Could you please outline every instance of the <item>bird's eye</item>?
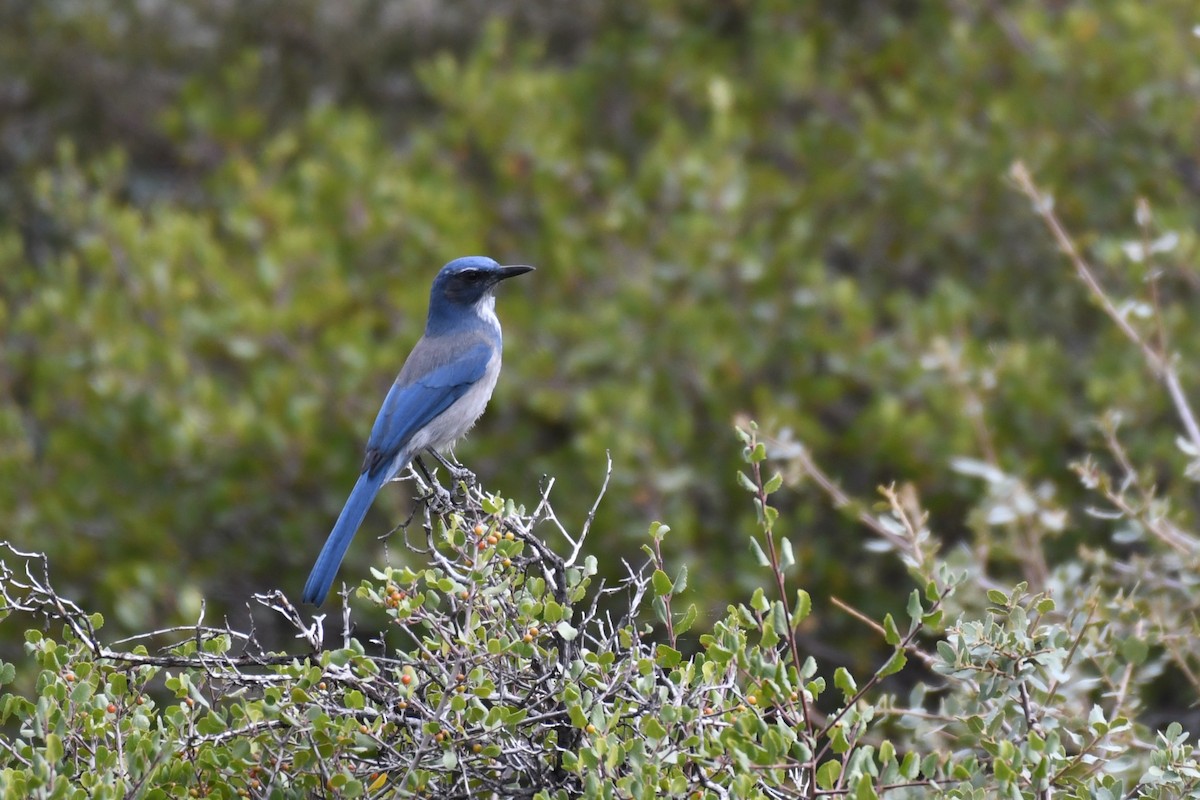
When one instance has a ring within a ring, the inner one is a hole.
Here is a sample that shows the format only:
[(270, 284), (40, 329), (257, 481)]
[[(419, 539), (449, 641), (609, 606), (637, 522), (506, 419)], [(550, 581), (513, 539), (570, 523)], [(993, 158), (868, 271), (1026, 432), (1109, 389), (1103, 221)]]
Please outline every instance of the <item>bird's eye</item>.
[(461, 277), (466, 280), (471, 282), (479, 280), (481, 277), (481, 271), (472, 269), (471, 270), (467, 270), (461, 273)]

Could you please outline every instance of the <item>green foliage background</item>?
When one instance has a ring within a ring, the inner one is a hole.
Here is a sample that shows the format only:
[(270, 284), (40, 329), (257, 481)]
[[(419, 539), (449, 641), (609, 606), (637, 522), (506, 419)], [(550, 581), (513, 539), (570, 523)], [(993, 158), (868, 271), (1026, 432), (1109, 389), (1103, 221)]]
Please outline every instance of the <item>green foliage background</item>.
[[(1004, 177), (1013, 160), (1024, 159), (1116, 286), (1134, 292), (1147, 268), (1124, 257), (1121, 242), (1138, 239), (1134, 201), (1148, 198), (1157, 228), (1181, 236), (1167, 258), (1165, 318), (1186, 386), (1196, 386), (1199, 338), (1185, 334), (1196, 285), (1174, 266), (1194, 262), (1199, 173), (1195, 4), (1181, 0), (1106, 3), (620, 2), (567, 8), (484, 2), (429, 6), (302, 0), (265, 4), (42, 2), (4, 4), (0, 23), (0, 536), (49, 553), (60, 588), (130, 631), (195, 618), (203, 596), (214, 614), (237, 609), (253, 590), (297, 590), (356, 473), (362, 443), (384, 390), (422, 327), (429, 277), (447, 259), (472, 252), (540, 267), (499, 300), (509, 349), (493, 407), (458, 455), (505, 495), (531, 497), (541, 474), (554, 475), (557, 507), (586, 513), (611, 450), (615, 474), (593, 540), (609, 554), (635, 553), (650, 519), (670, 520), (676, 560), (687, 563), (712, 613), (759, 580), (742, 534), (749, 514), (732, 478), (739, 461), (733, 418), (750, 414), (771, 431), (791, 430), (842, 483), (859, 494), (896, 479), (917, 485), (939, 530), (975, 542), (990, 531), (971, 511), (984, 493), (978, 481), (947, 469), (953, 457), (986, 457), (1069, 500), (1083, 495), (1068, 462), (1100, 444), (1092, 419), (1119, 407), (1139, 463), (1180, 475), (1183, 459), (1160, 432), (1174, 423), (1161, 391), (1076, 284), (1033, 211)], [(778, 500), (811, 594), (844, 596), (869, 609), (882, 602), (892, 568), (863, 554), (859, 528), (801, 486)], [(405, 512), (408, 492), (385, 491), (343, 571), (352, 582), (382, 555), (371, 539)], [(855, 649), (830, 617), (806, 635), (853, 660)], [(1083, 514), (1067, 523), (1060, 558), (1097, 533)], [(988, 552), (1002, 564), (1020, 557), (1000, 540)], [(1189, 502), (1187, 486), (1162, 487)]]

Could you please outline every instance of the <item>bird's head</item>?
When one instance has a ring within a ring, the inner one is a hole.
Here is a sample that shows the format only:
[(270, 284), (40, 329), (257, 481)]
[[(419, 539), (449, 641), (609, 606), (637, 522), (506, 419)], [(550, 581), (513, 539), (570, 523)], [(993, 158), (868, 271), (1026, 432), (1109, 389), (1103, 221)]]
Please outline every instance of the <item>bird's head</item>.
[(434, 281), (431, 294), (431, 304), (443, 304), (468, 307), (477, 305), (479, 301), (490, 295), (500, 281), (531, 271), (533, 267), (525, 265), (502, 266), (489, 257), (471, 256), (457, 259), (445, 265), (439, 272)]
[(533, 270), (533, 266), (521, 265), (502, 266), (489, 257), (471, 256), (457, 259), (446, 264), (435, 277), (431, 290), (429, 326), (433, 329), (441, 329), (448, 325), (453, 325), (455, 318), (465, 311), (472, 311), (483, 319), (494, 322), (494, 289), (499, 282)]

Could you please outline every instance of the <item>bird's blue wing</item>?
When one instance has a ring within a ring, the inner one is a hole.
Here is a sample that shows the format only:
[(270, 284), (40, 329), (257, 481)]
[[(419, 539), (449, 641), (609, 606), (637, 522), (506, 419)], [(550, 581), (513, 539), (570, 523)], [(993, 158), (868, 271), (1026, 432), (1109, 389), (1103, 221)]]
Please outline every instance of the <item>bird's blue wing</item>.
[(438, 348), (424, 339), (413, 351), (400, 375), (389, 391), (374, 423), (368, 442), (362, 470), (372, 475), (391, 464), (415, 433), (445, 411), (485, 374), (488, 365), (494, 355), (494, 349), (483, 341), (454, 354), (453, 358), (440, 363)]

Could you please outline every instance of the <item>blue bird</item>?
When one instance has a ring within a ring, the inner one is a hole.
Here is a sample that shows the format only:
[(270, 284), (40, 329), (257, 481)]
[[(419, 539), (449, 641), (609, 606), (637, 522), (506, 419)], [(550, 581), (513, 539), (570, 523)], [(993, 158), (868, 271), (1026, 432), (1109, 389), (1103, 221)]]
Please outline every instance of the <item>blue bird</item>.
[(303, 592), (303, 601), (319, 606), (324, 602), (350, 543), (382, 485), (392, 479), (424, 450), (445, 450), (466, 433), (483, 413), (498, 379), (501, 366), (502, 333), (495, 311), (495, 288), (499, 282), (535, 269), (525, 265), (502, 266), (490, 258), (474, 256), (453, 260), (441, 269), (432, 283), (425, 333), (414, 347), (382, 404), (370, 433), (360, 475), (311, 571)]

